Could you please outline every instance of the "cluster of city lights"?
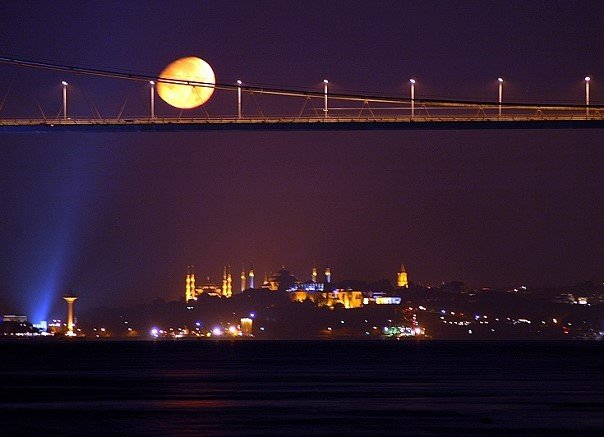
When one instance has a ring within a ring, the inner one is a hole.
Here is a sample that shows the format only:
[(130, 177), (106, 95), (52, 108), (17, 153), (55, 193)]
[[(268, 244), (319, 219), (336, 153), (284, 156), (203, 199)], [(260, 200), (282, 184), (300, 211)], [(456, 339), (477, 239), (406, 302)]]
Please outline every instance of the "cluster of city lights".
[(184, 327), (164, 329), (158, 327), (154, 327), (149, 331), (149, 335), (153, 338), (157, 339), (162, 338), (200, 338), (204, 337), (206, 338), (213, 337), (218, 338), (223, 337), (227, 338), (246, 337), (252, 337), (252, 328), (254, 313), (250, 313), (250, 317), (245, 317), (241, 319), (239, 324), (229, 322), (212, 326), (209, 330), (202, 328), (202, 322), (195, 322), (195, 328), (191, 329)]
[(410, 337), (421, 336), (425, 335), (425, 329), (421, 327), (417, 326), (413, 327), (405, 326), (392, 326), (390, 327), (384, 327), (383, 331), (385, 336), (398, 337)]

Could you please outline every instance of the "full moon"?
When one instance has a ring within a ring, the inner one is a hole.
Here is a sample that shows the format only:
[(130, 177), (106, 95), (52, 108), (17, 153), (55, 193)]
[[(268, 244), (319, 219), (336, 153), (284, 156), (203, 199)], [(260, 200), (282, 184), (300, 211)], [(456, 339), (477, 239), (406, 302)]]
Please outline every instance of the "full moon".
[[(189, 109), (197, 107), (207, 102), (214, 92), (215, 78), (214, 72), (208, 63), (201, 59), (196, 57), (186, 57), (174, 61), (167, 66), (160, 74), (160, 80), (157, 84), (157, 93), (164, 101), (174, 107), (182, 109)], [(197, 86), (162, 82), (161, 79), (169, 79), (183, 81), (201, 82), (209, 85), (206, 86)]]

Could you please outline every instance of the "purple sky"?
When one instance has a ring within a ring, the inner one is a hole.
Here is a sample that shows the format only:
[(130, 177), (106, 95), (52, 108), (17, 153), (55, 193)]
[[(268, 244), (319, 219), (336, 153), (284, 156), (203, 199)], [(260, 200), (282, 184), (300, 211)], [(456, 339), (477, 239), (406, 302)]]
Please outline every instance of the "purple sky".
[[(83, 307), (177, 298), (183, 293), (183, 277), (187, 263), (217, 279), (225, 262), (238, 272), (242, 263), (253, 261), (258, 277), (284, 265), (305, 280), (314, 260), (320, 267), (329, 262), (335, 279), (392, 279), (401, 262), (406, 262), (412, 280), (430, 284), (459, 279), (473, 285), (500, 286), (558, 284), (601, 278), (604, 258), (603, 131), (594, 130), (363, 132), (267, 132), (0, 134), (0, 311), (48, 317), (63, 292), (73, 287)], [(321, 90), (322, 79), (330, 79), (330, 90), (407, 95), (409, 77), (417, 78), (417, 97), (496, 100), (498, 76), (505, 77), (505, 101), (583, 103), (583, 77), (592, 75), (592, 103), (604, 103), (604, 39), (601, 34), (604, 3), (587, 1), (480, 1), (354, 2), (348, 1), (258, 2), (132, 2), (4, 2), (0, 4), (0, 54), (35, 60), (155, 74), (176, 58), (195, 54), (211, 64), (221, 84), (241, 79), (247, 83)], [(117, 113), (127, 93), (132, 90), (126, 113), (145, 114), (148, 88), (138, 85), (0, 65), (0, 97), (10, 91), (1, 115), (38, 116), (34, 96), (52, 117), (60, 111), (60, 79), (70, 81), (70, 108), (88, 117), (91, 99), (105, 115)], [(207, 106), (209, 113), (225, 113), (235, 108), (218, 95)], [(164, 103), (158, 102), (158, 115), (175, 114)], [(244, 110), (254, 110), (248, 99)]]

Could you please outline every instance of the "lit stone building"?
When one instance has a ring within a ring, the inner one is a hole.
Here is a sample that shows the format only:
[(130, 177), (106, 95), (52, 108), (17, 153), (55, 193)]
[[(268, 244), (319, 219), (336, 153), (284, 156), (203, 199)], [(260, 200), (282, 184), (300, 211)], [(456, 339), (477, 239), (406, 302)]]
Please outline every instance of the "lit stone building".
[(290, 291), (289, 294), (290, 300), (293, 302), (303, 302), (308, 299), (314, 302), (316, 298), (315, 297), (315, 293), (310, 293), (306, 291), (302, 290), (297, 290), (293, 291)]
[(304, 283), (295, 288), (288, 290), (291, 302), (302, 302), (309, 300), (319, 307), (328, 307), (332, 308), (339, 304), (343, 305), (346, 309), (358, 308), (363, 306), (364, 299), (363, 292), (356, 290), (350, 290), (338, 289), (329, 291), (325, 291), (322, 284), (313, 284), (319, 287), (315, 289), (310, 288), (308, 283)]
[(324, 289), (324, 283), (317, 283), (310, 281), (312, 282), (300, 283), (296, 283), (294, 286), (287, 290), (289, 294), (290, 300), (293, 302), (302, 302), (308, 299), (312, 301), (312, 302), (316, 302), (321, 293), (323, 293)]
[(211, 296), (215, 296), (219, 297), (222, 296), (222, 291), (218, 284), (212, 282), (209, 276), (207, 276), (205, 282), (204, 282), (195, 288), (195, 299), (202, 294), (206, 294)]
[(206, 277), (206, 281), (200, 284), (196, 283), (194, 268), (193, 266), (188, 266), (185, 282), (185, 302), (195, 301), (200, 295), (204, 294), (217, 297), (231, 297), (232, 293), (232, 279), (229, 270), (227, 273), (227, 268), (225, 267), (223, 278), (223, 283), (222, 287), (212, 282), (209, 276)]
[(276, 274), (272, 274), (268, 279), (263, 286), (263, 288), (266, 288), (272, 291), (285, 291), (289, 290), (297, 284), (298, 282), (297, 278), (294, 276), (283, 266)]
[(250, 318), (240, 318), (241, 335), (245, 337), (249, 337), (252, 336), (252, 332), (253, 320)]
[(400, 288), (407, 288), (409, 287), (408, 280), (408, 275), (404, 265), (403, 263), (399, 272), (397, 272), (397, 287)]
[(363, 295), (362, 291), (342, 289), (334, 289), (331, 283), (331, 272), (328, 266), (325, 271), (325, 282), (317, 282), (317, 270), (314, 266), (311, 271), (310, 281), (306, 282), (300, 282), (284, 268), (270, 278), (267, 284), (267, 288), (274, 290), (286, 290), (292, 302), (302, 302), (309, 300), (319, 307), (328, 307), (332, 308), (339, 304), (343, 305), (346, 309), (358, 308), (363, 306)]
[(363, 306), (363, 294), (361, 291), (353, 290), (346, 290), (341, 289), (332, 291), (320, 293), (317, 297), (316, 304), (321, 307), (326, 306), (332, 308), (338, 304), (342, 304), (347, 309), (359, 308)]

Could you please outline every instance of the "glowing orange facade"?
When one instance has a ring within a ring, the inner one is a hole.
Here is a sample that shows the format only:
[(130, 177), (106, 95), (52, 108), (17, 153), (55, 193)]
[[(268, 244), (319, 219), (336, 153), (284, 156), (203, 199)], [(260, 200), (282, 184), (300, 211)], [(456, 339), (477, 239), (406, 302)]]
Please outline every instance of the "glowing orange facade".
[(408, 282), (408, 276), (404, 265), (401, 265), (401, 269), (400, 270), (397, 274), (397, 287), (402, 288), (407, 288), (409, 287)]

